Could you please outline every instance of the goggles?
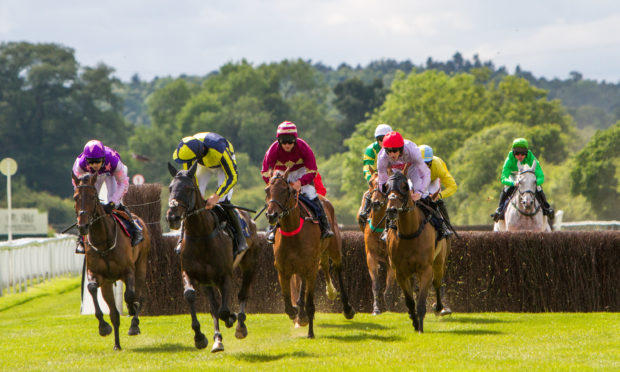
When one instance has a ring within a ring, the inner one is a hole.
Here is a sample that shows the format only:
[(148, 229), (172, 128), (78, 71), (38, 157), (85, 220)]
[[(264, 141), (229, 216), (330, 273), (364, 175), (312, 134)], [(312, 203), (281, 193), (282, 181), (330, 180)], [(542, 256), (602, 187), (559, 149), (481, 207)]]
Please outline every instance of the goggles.
[(283, 140), (279, 140), (279, 143), (282, 145), (289, 144), (293, 144), (295, 143), (295, 139), (287, 139)]
[(103, 158), (87, 158), (86, 160), (88, 164), (94, 164), (101, 163), (103, 162)]
[(385, 148), (385, 151), (388, 153), (393, 153), (397, 152), (402, 151), (403, 148), (401, 147), (397, 147), (399, 148)]

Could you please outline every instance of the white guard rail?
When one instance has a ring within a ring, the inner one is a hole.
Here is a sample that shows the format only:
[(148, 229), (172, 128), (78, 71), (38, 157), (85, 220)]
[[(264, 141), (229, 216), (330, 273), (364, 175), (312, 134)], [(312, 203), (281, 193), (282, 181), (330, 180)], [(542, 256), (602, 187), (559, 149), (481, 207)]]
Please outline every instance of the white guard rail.
[(58, 235), (53, 238), (27, 238), (15, 240), (11, 242), (0, 242), (0, 296), (7, 294), (25, 291), (31, 285), (63, 275), (70, 274), (79, 275), (81, 272), (85, 256), (74, 254), (76, 237), (72, 235)]

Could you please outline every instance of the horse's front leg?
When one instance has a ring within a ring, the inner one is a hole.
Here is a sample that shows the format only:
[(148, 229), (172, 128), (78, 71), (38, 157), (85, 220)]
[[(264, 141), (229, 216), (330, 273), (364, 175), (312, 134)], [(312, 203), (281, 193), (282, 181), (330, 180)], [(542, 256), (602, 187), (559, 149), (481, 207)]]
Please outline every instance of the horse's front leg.
[(129, 315), (133, 317), (131, 321), (131, 325), (128, 332), (130, 336), (140, 334), (139, 321), (138, 315), (140, 306), (136, 299), (135, 282), (135, 274), (133, 270), (130, 270), (126, 275), (125, 280), (126, 288), (124, 296)]
[(120, 315), (116, 307), (113, 289), (113, 282), (105, 282), (101, 287), (103, 297), (109, 308), (110, 319), (112, 323), (114, 331), (114, 337), (115, 341), (114, 350), (121, 350), (119, 334)]
[(353, 319), (356, 312), (350, 304), (348, 298), (348, 294), (344, 282), (342, 270), (342, 265), (338, 265), (334, 267), (338, 278), (340, 289), (342, 305), (343, 305), (343, 312), (346, 319)]
[(412, 292), (412, 287), (410, 279), (406, 276), (396, 271), (396, 279), (403, 292), (405, 299), (405, 303), (408, 309), (409, 316), (412, 321), (415, 330), (419, 330), (419, 325), (418, 320), (416, 315), (415, 302)]
[(291, 287), (290, 285), (291, 275), (285, 275), (278, 269), (278, 279), (281, 289), (284, 303), (285, 307), (285, 312), (289, 317), (292, 321), (296, 318), (297, 312), (293, 306), (291, 300)]
[(297, 298), (296, 305), (297, 315), (295, 321), (295, 328), (302, 327), (308, 325), (308, 317), (307, 313), (305, 309), (305, 301), (306, 285), (305, 281), (298, 275), (293, 275), (292, 280), (292, 297), (294, 297), (293, 293), (297, 293)]
[(307, 282), (306, 295), (306, 303), (305, 307), (309, 322), (308, 323), (308, 333), (307, 338), (313, 338), (315, 337), (313, 329), (315, 311), (314, 298), (313, 296), (315, 287), (315, 283), (317, 272), (315, 272), (308, 278), (304, 281)]
[(394, 294), (391, 291), (392, 287), (394, 284), (395, 276), (394, 272), (389, 263), (383, 262), (382, 261), (381, 266), (385, 274), (385, 285), (383, 293), (383, 302), (384, 300), (386, 310), (389, 311), (393, 306), (395, 302)]
[(423, 333), (423, 323), (426, 312), (426, 301), (429, 289), (433, 278), (433, 273), (432, 268), (429, 264), (420, 274), (419, 279), (420, 290), (418, 300), (417, 308), (417, 312), (419, 323), (419, 333)]
[(380, 264), (371, 252), (367, 248), (366, 254), (366, 258), (368, 269), (371, 279), (372, 284), (373, 302), (373, 308), (372, 315), (377, 315), (381, 314), (381, 310), (379, 305), (380, 301), (379, 295), (380, 291), (380, 268), (381, 270)]
[(232, 277), (228, 274), (223, 280), (220, 290), (222, 302), (218, 313), (218, 317), (224, 321), (227, 328), (231, 328), (234, 324), (236, 320), (236, 315), (230, 311), (229, 307), (231, 292), (232, 294)]
[(99, 333), (101, 336), (105, 336), (109, 335), (112, 331), (112, 327), (105, 321), (98, 300), (97, 292), (99, 287), (98, 281), (94, 274), (89, 270), (87, 270), (87, 275), (88, 281), (87, 288), (93, 300), (95, 311), (95, 315), (99, 323)]
[(248, 336), (248, 331), (245, 322), (246, 318), (245, 309), (247, 303), (250, 285), (256, 272), (254, 264), (246, 266), (242, 260), (242, 283), (241, 288), (238, 294), (238, 300), (240, 308), (237, 318), (238, 321), (235, 333), (235, 338), (242, 339)]
[(191, 326), (195, 333), (194, 339), (196, 348), (201, 349), (205, 348), (209, 344), (207, 339), (200, 329), (200, 324), (197, 318), (196, 313), (195, 305), (196, 297), (196, 291), (192, 281), (184, 270), (182, 273), (184, 288), (184, 296), (189, 306), (192, 320)]
[(224, 351), (223, 338), (219, 328), (219, 320), (218, 311), (219, 305), (217, 300), (215, 294), (214, 288), (210, 286), (206, 286), (204, 289), (206, 293), (210, 303), (210, 311), (214, 324), (214, 330), (213, 345), (211, 351), (213, 353), (217, 352)]

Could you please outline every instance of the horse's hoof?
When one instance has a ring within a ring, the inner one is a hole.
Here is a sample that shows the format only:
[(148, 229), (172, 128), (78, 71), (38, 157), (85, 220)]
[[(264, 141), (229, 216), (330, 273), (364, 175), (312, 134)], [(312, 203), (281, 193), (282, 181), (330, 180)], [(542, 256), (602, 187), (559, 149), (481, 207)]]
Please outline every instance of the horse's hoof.
[(224, 351), (224, 347), (222, 342), (218, 340), (214, 341), (214, 344), (211, 350), (212, 354), (213, 353)]
[(237, 327), (236, 328), (235, 337), (238, 339), (243, 339), (248, 336), (248, 331), (246, 326), (243, 324), (242, 326), (242, 323), (238, 323)]
[[(352, 308), (350, 308), (349, 311), (345, 311), (345, 318), (349, 320), (354, 318), (354, 317), (356, 313), (354, 309)], [(373, 315), (375, 315), (374, 313), (373, 311)], [(380, 312), (381, 311), (377, 312), (380, 313)]]
[(129, 336), (133, 336), (138, 335), (140, 334), (140, 330), (139, 327), (130, 327), (128, 333)]
[(116, 351), (121, 351), (122, 349), (120, 345), (115, 345), (113, 349)]
[(195, 347), (198, 349), (204, 349), (208, 345), (208, 341), (205, 335), (201, 333), (202, 334), (197, 335), (194, 337), (195, 341)]
[(229, 317), (225, 320), (225, 324), (227, 328), (231, 328), (233, 326), (237, 319), (236, 315), (233, 313), (231, 313)]
[(104, 322), (103, 324), (99, 326), (99, 332), (100, 336), (104, 336), (104, 337), (112, 333), (112, 328), (109, 324)]
[(297, 318), (297, 320), (298, 324), (302, 327), (306, 326), (309, 324), (309, 320), (308, 316), (304, 314), (303, 316)]
[(451, 315), (452, 313), (451, 309), (447, 308), (449, 307), (444, 307), (439, 313), (438, 315), (441, 316)]
[(312, 334), (309, 333), (307, 337), (309, 339), (314, 339), (315, 337), (315, 336), (312, 332)]

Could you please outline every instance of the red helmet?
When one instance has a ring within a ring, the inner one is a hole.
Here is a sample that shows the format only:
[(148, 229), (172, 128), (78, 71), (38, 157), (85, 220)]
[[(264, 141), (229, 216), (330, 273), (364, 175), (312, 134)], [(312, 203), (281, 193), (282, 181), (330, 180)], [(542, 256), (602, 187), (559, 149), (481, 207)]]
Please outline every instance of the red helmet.
[(404, 146), (404, 140), (402, 136), (399, 132), (393, 131), (388, 133), (387, 133), (384, 138), (382, 144), (384, 148), (400, 148)]

